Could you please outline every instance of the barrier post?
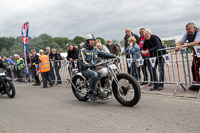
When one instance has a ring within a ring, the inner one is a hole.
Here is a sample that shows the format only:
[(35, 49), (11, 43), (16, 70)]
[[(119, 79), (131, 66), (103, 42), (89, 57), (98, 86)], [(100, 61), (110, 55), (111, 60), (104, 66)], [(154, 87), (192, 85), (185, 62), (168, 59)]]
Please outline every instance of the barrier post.
[[(183, 66), (184, 70), (183, 68), (184, 73), (185, 83), (186, 87), (188, 85), (187, 82), (186, 72), (185, 67), (185, 62), (183, 54), (183, 50), (181, 50), (181, 54)], [(186, 92), (186, 89), (185, 90)]]
[(190, 70), (189, 63), (188, 51), (189, 49), (187, 47), (186, 51), (186, 55), (187, 65), (188, 70), (189, 82), (189, 86), (191, 86), (191, 74)]

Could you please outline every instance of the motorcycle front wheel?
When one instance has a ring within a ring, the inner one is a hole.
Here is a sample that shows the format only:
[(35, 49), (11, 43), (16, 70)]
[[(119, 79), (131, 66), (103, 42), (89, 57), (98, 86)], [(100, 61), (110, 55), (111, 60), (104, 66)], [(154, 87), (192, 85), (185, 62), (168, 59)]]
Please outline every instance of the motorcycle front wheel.
[(135, 105), (139, 102), (141, 96), (141, 92), (138, 82), (137, 84), (137, 80), (134, 77), (129, 74), (124, 73), (120, 73), (116, 75), (118, 84), (115, 80), (113, 80), (112, 87), (114, 96), (118, 102), (125, 106), (127, 106), (131, 107)]
[(4, 86), (5, 90), (5, 92), (8, 96), (10, 98), (14, 98), (16, 93), (15, 90), (15, 89), (14, 85), (12, 81), (5, 81), (6, 86), (5, 84)]
[(72, 89), (73, 93), (78, 100), (83, 101), (87, 101), (89, 99), (87, 93), (87, 89), (85, 85), (84, 84), (84, 78), (81, 76), (75, 76), (74, 78), (73, 76), (72, 83), (75, 85), (73, 86), (72, 84)]

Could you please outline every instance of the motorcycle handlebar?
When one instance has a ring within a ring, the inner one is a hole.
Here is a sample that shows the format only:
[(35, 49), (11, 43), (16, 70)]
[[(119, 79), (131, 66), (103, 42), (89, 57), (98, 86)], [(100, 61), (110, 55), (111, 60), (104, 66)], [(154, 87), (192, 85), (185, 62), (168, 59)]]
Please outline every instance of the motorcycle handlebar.
[(110, 59), (104, 62), (102, 62), (95, 64), (95, 66), (99, 66), (105, 64), (113, 62), (116, 60), (118, 60), (118, 58), (113, 58), (115, 59)]

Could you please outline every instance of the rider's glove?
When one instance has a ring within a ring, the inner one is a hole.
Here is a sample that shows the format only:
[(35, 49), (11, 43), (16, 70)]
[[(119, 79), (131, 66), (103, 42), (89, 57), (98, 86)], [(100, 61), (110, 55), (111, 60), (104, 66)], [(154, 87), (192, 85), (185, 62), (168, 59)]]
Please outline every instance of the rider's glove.
[(96, 65), (95, 64), (91, 64), (90, 66), (89, 64), (89, 68), (92, 69), (96, 67)]

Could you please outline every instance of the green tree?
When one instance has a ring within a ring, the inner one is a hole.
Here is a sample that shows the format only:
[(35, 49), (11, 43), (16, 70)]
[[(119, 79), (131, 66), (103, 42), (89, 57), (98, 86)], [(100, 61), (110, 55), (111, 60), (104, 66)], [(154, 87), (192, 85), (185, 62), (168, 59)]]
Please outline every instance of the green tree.
[(85, 42), (85, 38), (78, 36), (76, 36), (73, 40), (73, 44), (74, 46), (78, 46), (79, 48), (79, 44), (82, 42)]
[(0, 50), (4, 48), (7, 49), (8, 44), (7, 39), (6, 37), (1, 37), (0, 40)]
[(59, 48), (66, 49), (66, 44), (71, 42), (72, 41), (65, 37), (54, 37), (53, 40), (55, 42), (61, 47)]
[(0, 56), (5, 56), (3, 55), (8, 56), (9, 56), (9, 54), (7, 50), (5, 49), (7, 48), (2, 48), (0, 52), (1, 55)]
[(33, 37), (35, 38), (29, 40), (29, 44), (28, 48), (30, 52), (31, 49), (36, 49), (34, 50), (39, 51), (41, 49), (45, 49), (46, 45), (47, 46), (51, 47), (51, 49), (56, 48), (54, 49), (58, 49), (61, 47), (55, 42), (54, 42), (52, 37), (46, 34), (42, 34), (37, 37)]
[(23, 47), (22, 43), (20, 43), (13, 45), (9, 50), (9, 52), (8, 52), (10, 56), (14, 56), (14, 54), (19, 54), (20, 56), (23, 52)]

